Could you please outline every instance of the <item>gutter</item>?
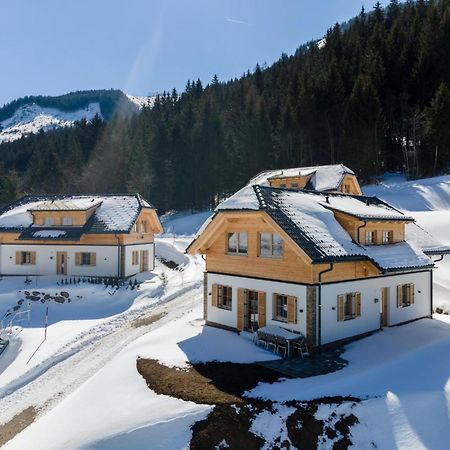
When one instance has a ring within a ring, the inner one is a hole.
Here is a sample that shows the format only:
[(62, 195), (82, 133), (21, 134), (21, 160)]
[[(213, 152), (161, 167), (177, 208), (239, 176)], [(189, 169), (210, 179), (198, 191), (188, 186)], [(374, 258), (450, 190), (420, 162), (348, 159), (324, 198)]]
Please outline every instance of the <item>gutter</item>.
[(330, 267), (319, 272), (318, 281), (318, 319), (317, 323), (318, 331), (317, 342), (319, 348), (321, 345), (321, 329), (322, 321), (321, 306), (322, 308), (321, 299), (322, 275), (333, 270), (334, 264), (333, 262), (330, 262)]

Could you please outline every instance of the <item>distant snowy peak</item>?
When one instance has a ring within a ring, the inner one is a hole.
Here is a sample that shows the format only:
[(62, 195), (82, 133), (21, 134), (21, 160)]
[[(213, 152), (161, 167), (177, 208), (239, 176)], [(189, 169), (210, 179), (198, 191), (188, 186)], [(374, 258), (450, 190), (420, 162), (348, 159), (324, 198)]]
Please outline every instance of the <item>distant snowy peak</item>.
[(125, 94), (128, 99), (133, 103), (140, 108), (153, 106), (155, 98), (154, 96), (137, 96), (129, 94)]
[(90, 103), (85, 107), (81, 109), (73, 111), (62, 111), (58, 109), (42, 107), (34, 103), (24, 105), (18, 108), (12, 116), (0, 122), (0, 143), (14, 141), (19, 139), (24, 136), (37, 133), (41, 130), (46, 131), (53, 129), (70, 126), (83, 119), (91, 120), (97, 115), (102, 118), (99, 102)]

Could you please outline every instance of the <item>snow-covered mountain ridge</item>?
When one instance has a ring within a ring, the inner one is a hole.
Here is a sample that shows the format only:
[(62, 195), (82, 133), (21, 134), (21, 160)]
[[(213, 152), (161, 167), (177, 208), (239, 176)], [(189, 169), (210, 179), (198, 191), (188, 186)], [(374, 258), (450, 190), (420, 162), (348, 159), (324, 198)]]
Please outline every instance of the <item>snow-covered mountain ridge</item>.
[(71, 126), (77, 121), (84, 119), (91, 120), (97, 115), (103, 119), (99, 103), (95, 103), (90, 103), (84, 108), (73, 111), (66, 112), (55, 108), (45, 108), (33, 103), (22, 106), (17, 109), (13, 116), (0, 122), (0, 143), (17, 140), (24, 136), (37, 133), (42, 130), (45, 132), (56, 128)]
[[(41, 102), (38, 97), (32, 97), (21, 99), (0, 109), (1, 111), (9, 107), (10, 112), (5, 112), (0, 119), (0, 143), (11, 142), (31, 134), (35, 134), (42, 130), (44, 132), (58, 128), (71, 126), (76, 122), (84, 119), (90, 122), (96, 115), (108, 121), (111, 111), (117, 110), (125, 114), (137, 111), (143, 107), (153, 105), (154, 97), (137, 96), (126, 94), (118, 91), (112, 93), (109, 99), (101, 98), (93, 93), (90, 98), (86, 98), (89, 92), (74, 93), (58, 97), (45, 97)], [(73, 98), (85, 95), (83, 102), (76, 102), (68, 107), (59, 107), (58, 100), (69, 101)], [(11, 107), (14, 103), (18, 103), (16, 108)], [(105, 106), (109, 112), (104, 114)]]

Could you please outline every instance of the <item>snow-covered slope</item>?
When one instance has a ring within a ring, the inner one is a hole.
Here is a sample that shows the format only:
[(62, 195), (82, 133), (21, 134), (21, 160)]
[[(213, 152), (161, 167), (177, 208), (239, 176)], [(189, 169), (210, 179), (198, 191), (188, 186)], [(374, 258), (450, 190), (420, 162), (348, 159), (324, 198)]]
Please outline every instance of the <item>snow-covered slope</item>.
[(40, 106), (35, 103), (31, 103), (20, 107), (15, 111), (14, 115), (0, 122), (0, 143), (17, 140), (24, 136), (37, 133), (41, 130), (46, 131), (57, 128), (71, 126), (75, 122), (83, 119), (92, 120), (97, 114), (102, 117), (99, 103), (91, 103), (86, 107), (82, 109), (67, 112), (52, 108), (45, 108)]
[(140, 108), (142, 108), (145, 106), (149, 107), (153, 106), (154, 101), (155, 97), (149, 96), (137, 96), (129, 94), (125, 94), (127, 98), (137, 106)]

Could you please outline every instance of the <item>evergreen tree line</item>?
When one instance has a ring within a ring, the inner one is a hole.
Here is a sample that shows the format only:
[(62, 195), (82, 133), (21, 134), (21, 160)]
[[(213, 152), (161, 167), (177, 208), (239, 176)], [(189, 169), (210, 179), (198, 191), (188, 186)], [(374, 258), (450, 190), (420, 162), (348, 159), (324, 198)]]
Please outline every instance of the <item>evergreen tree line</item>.
[(339, 163), (343, 163), (354, 169), (364, 182), (386, 171), (404, 170), (410, 178), (445, 173), (450, 167), (450, 0), (400, 2), (393, 0), (384, 10), (378, 2), (369, 14), (364, 11), (344, 26), (337, 24), (328, 30), (324, 41), (301, 46), (293, 56), (284, 55), (268, 68), (258, 66), (238, 79), (222, 82), (215, 77), (206, 87), (199, 81), (188, 81), (185, 90), (180, 94), (174, 90), (158, 96), (153, 106), (127, 118), (117, 114), (107, 123), (97, 118), (90, 123), (81, 122), (75, 127), (43, 133), (0, 146), (3, 164), (0, 170), (0, 201), (5, 202), (22, 192), (62, 192), (85, 193), (139, 192), (161, 210), (214, 206), (224, 197), (241, 187), (254, 175), (264, 169)]

